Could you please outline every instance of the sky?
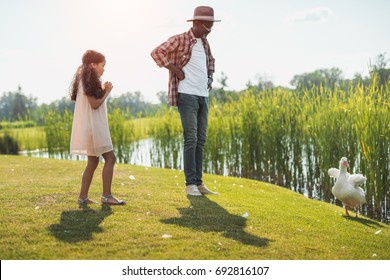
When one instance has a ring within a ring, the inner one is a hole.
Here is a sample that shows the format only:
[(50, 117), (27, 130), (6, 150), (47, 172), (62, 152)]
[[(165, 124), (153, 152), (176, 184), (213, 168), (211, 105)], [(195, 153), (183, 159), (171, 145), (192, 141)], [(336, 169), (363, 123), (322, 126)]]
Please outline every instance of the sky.
[(370, 65), (375, 64), (378, 55), (385, 53), (390, 57), (390, 39), (388, 28), (390, 24), (390, 0), (297, 0), (293, 1), (285, 0), (216, 0), (208, 1), (185, 0), (0, 0), (0, 95), (6, 92), (17, 91), (19, 85), (26, 96), (37, 98), (38, 104), (48, 103), (68, 96), (69, 87), (76, 69), (81, 63), (81, 57), (86, 50), (93, 49), (103, 53), (107, 59), (103, 81), (111, 81), (114, 86), (111, 96), (115, 97), (127, 92), (140, 91), (145, 101), (154, 103), (158, 101), (156, 93), (168, 90), (168, 70), (158, 67), (149, 55), (152, 50), (173, 35), (187, 31), (193, 25), (186, 21), (192, 18), (194, 7), (205, 4), (214, 8), (216, 18), (222, 21), (214, 24), (213, 30), (208, 37), (216, 62), (215, 87), (221, 86), (218, 82), (224, 72), (227, 77), (227, 90), (243, 90), (249, 81), (255, 85), (259, 78), (270, 80), (276, 85), (288, 86), (294, 75), (312, 72), (318, 69), (337, 67), (342, 70), (345, 78), (352, 78), (356, 72), (367, 77)]

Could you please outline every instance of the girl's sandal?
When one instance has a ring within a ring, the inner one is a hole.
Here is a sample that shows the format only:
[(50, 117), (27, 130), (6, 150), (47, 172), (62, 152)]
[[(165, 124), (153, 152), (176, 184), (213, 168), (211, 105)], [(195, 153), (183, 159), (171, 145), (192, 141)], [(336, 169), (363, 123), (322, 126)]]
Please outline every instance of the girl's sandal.
[(78, 198), (78, 201), (77, 199), (78, 204), (82, 205), (89, 204), (97, 204), (97, 202), (89, 199), (88, 197), (84, 198)]
[(121, 200), (119, 200), (113, 196), (111, 195), (107, 195), (109, 196), (102, 196), (101, 199), (102, 204), (109, 205), (122, 205), (126, 204), (125, 201)]

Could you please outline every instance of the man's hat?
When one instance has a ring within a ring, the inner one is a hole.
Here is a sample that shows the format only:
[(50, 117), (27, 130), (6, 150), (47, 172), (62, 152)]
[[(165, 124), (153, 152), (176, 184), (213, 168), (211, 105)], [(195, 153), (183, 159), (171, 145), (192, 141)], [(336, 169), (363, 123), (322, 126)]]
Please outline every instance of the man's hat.
[(193, 19), (190, 19), (186, 21), (188, 22), (197, 20), (204, 21), (220, 22), (222, 20), (215, 20), (214, 17), (214, 12), (213, 8), (206, 6), (200, 6), (195, 8), (194, 13)]

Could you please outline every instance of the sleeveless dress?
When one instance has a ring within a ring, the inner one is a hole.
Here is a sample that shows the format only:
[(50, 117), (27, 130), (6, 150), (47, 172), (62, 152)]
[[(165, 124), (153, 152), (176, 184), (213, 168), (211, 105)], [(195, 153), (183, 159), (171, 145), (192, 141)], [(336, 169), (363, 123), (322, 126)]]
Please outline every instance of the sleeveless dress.
[(93, 156), (98, 157), (104, 153), (112, 151), (113, 147), (110, 135), (107, 115), (106, 100), (96, 110), (91, 107), (87, 97), (84, 93), (82, 82), (80, 81), (75, 105), (70, 144), (70, 154)]

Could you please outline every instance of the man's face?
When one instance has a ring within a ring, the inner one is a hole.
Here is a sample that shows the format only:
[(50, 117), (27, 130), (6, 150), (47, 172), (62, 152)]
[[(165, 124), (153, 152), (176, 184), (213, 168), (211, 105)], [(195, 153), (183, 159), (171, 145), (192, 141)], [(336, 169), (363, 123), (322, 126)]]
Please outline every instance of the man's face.
[(201, 37), (205, 36), (205, 37), (211, 32), (214, 22), (206, 21), (195, 21), (195, 27), (197, 31), (198, 34), (202, 36)]

